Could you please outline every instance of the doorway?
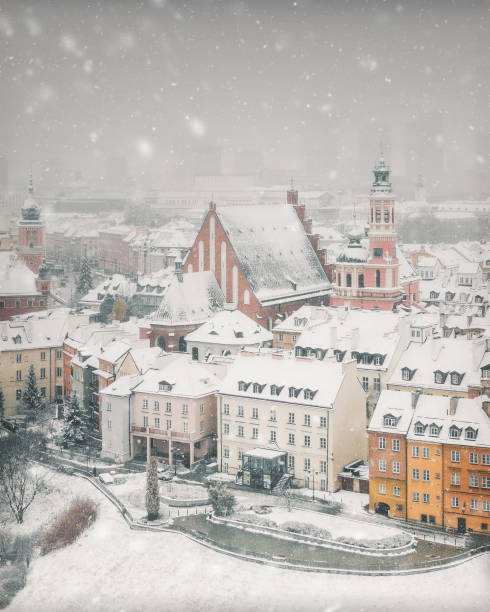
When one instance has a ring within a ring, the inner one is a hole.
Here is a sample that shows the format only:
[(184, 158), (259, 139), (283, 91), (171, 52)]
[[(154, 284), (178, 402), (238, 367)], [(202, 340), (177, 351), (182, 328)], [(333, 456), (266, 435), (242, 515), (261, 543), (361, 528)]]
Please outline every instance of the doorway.
[(458, 517), (457, 522), (457, 527), (458, 533), (465, 533), (466, 531), (466, 519), (461, 517)]

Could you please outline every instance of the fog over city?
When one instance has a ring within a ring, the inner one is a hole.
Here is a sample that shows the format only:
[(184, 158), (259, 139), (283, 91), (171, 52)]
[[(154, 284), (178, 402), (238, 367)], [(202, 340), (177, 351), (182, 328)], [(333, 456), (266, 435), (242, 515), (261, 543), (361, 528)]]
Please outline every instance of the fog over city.
[(27, 172), (32, 165), (37, 192), (46, 195), (66, 191), (73, 180), (84, 181), (96, 195), (108, 191), (190, 189), (195, 175), (257, 174), (260, 184), (275, 184), (294, 174), (310, 187), (366, 189), (371, 179), (370, 172), (381, 143), (392, 167), (397, 192), (412, 198), (418, 175), (422, 175), (430, 198), (486, 198), (490, 190), (488, 174), (489, 127), (488, 106), (488, 3), (483, 1), (384, 2), (375, 0), (329, 1), (298, 1), (130, 0), (79, 1), (75, 0), (2, 0), (0, 7), (1, 83), (0, 154), (9, 168), (5, 180), (10, 188), (25, 189)]

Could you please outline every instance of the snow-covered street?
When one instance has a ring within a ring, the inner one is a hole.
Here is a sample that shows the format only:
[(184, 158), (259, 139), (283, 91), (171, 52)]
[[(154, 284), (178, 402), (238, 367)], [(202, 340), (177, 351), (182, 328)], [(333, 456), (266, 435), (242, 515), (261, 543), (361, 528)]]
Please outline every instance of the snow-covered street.
[[(286, 612), (290, 610), (336, 611), (392, 609), (410, 612), (414, 610), (476, 610), (484, 608), (490, 594), (487, 577), (490, 566), (490, 556), (481, 556), (456, 568), (419, 575), (390, 577), (366, 577), (307, 573), (281, 569), (239, 560), (206, 548), (178, 534), (162, 533), (142, 533), (130, 530), (115, 508), (93, 487), (89, 494), (100, 503), (100, 515), (96, 523), (72, 546), (37, 559), (31, 564), (26, 587), (17, 594), (8, 609), (17, 612), (38, 612), (111, 611), (132, 612), (155, 609), (155, 604), (177, 611), (189, 608), (208, 611), (234, 609), (246, 611), (265, 610)], [(57, 475), (57, 485), (62, 481), (66, 488), (87, 491), (86, 483), (72, 477)]]

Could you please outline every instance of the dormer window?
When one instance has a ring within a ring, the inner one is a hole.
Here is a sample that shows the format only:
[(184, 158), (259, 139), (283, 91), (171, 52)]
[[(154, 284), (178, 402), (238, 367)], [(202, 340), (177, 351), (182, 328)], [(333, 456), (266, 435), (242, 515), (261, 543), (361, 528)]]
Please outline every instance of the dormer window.
[(166, 381), (161, 381), (159, 384), (159, 390), (162, 391), (171, 391), (173, 386), (172, 384)]
[(439, 436), (440, 430), (441, 428), (435, 424), (431, 424), (429, 430), (429, 435), (432, 436)]
[(402, 375), (402, 379), (408, 381), (410, 381), (412, 378), (415, 371), (410, 369), (411, 368), (405, 367), (401, 369)]
[(386, 427), (396, 427), (398, 421), (397, 417), (394, 416), (390, 414), (385, 414), (383, 420), (383, 425)]
[(472, 427), (467, 427), (465, 431), (465, 439), (468, 440), (476, 440), (477, 434), (477, 430)]
[(233, 332), (235, 333), (234, 334), (236, 338), (243, 338), (243, 332), (238, 330), (237, 330)]
[(418, 435), (423, 435), (425, 431), (426, 425), (420, 422), (416, 422), (414, 428), (414, 433)]
[(490, 364), (489, 364), (481, 368), (481, 378), (486, 380), (490, 380)]
[(434, 378), (435, 382), (439, 384), (443, 384), (445, 382), (447, 375), (447, 373), (438, 370), (434, 372)]
[(283, 388), (283, 386), (279, 386), (274, 384), (270, 386), (271, 395), (279, 396)]
[(456, 439), (460, 438), (462, 428), (458, 428), (457, 426), (453, 425), (449, 428), (449, 437), (452, 439)]
[(383, 356), (379, 354), (375, 354), (373, 358), (373, 361), (374, 365), (378, 366), (382, 365), (384, 360)]
[(318, 391), (316, 391), (309, 389), (305, 389), (304, 392), (304, 399), (307, 400), (313, 400), (317, 392)]
[(16, 344), (21, 344), (22, 340), (20, 335), (16, 335), (18, 336), (13, 337), (13, 342)]
[(351, 358), (354, 359), (359, 363), (360, 357), (360, 356), (359, 352), (355, 351), (352, 351), (351, 354)]
[(452, 373), (451, 371), (451, 384), (456, 385), (460, 385), (461, 381), (462, 381), (463, 375), (457, 372), (453, 371)]
[(302, 349), (304, 348), (297, 346), (296, 345), (295, 352), (296, 357), (300, 357), (305, 355), (307, 351)]
[(253, 386), (253, 392), (256, 393), (262, 393), (262, 391), (265, 386), (258, 383), (254, 383)]
[(483, 297), (479, 295), (476, 295), (475, 298), (475, 303), (482, 303), (483, 301)]
[(362, 364), (366, 365), (370, 364), (372, 360), (372, 356), (371, 355), (367, 353), (363, 353), (361, 359)]
[(301, 390), (301, 388), (289, 387), (289, 397), (292, 398), (297, 398)]
[(250, 384), (244, 381), (239, 381), (238, 386), (239, 391), (247, 391), (248, 388)]
[(334, 352), (336, 359), (337, 362), (342, 362), (345, 355), (346, 351), (335, 350)]

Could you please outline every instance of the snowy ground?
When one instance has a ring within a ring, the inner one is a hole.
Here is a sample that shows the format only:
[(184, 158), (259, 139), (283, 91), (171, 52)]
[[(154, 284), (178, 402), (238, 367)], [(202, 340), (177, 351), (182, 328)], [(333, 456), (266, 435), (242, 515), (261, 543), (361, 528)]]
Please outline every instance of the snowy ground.
[[(456, 610), (473, 612), (486, 609), (490, 592), (488, 577), (490, 556), (483, 556), (455, 568), (426, 574), (402, 577), (364, 577), (306, 573), (274, 568), (239, 560), (208, 549), (178, 534), (132, 532), (111, 504), (92, 487), (89, 494), (100, 502), (100, 515), (95, 525), (70, 547), (36, 559), (31, 564), (26, 587), (15, 597), (8, 610), (15, 612), (81, 612), (89, 609), (93, 612), (144, 612), (157, 609), (178, 611), (189, 610), (211, 612), (218, 610), (285, 612), (292, 611), (345, 612), (395, 609), (399, 612)], [(69, 476), (56, 475), (58, 482), (70, 497), (82, 493), (89, 484)]]
[(359, 539), (380, 539), (399, 534), (400, 531), (391, 527), (364, 522), (341, 518), (336, 516), (300, 509), (294, 509), (290, 512), (284, 507), (273, 507), (270, 514), (263, 515), (263, 518), (269, 519), (275, 522), (280, 526), (283, 523), (290, 521), (297, 521), (311, 524), (329, 531), (334, 539), (344, 536)]

